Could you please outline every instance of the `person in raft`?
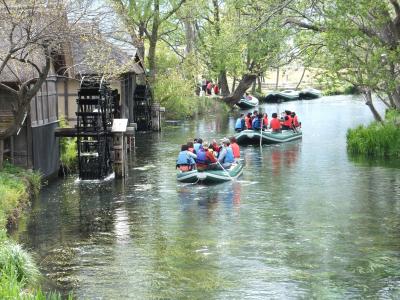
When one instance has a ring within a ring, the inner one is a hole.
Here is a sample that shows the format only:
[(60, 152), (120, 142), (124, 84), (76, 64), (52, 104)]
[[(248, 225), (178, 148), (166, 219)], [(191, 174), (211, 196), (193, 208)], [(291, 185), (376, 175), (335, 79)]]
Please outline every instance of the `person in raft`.
[(208, 145), (206, 142), (199, 148), (199, 151), (197, 155), (196, 164), (197, 170), (201, 171), (209, 169), (214, 169), (216, 168), (215, 164), (218, 160), (215, 158), (212, 145)]
[(230, 140), (230, 144), (229, 146), (232, 150), (235, 161), (236, 160), (240, 159), (240, 150), (239, 145), (238, 145), (235, 137), (230, 137), (229, 140)]
[(198, 151), (203, 142), (201, 138), (195, 138), (194, 141), (193, 147), (196, 154), (197, 154)]
[(235, 130), (236, 132), (240, 132), (244, 130), (245, 128), (245, 122), (244, 115), (245, 114), (241, 113), (239, 118), (236, 121), (235, 126)]
[(262, 116), (261, 114), (257, 114), (253, 120), (252, 123), (252, 128), (253, 130), (260, 131), (262, 124)]
[(219, 153), (218, 160), (218, 161), (222, 166), (225, 169), (230, 168), (230, 167), (234, 161), (234, 157), (233, 153), (232, 148), (229, 147), (229, 140), (226, 138), (225, 137), (222, 141), (222, 148)]
[(245, 118), (245, 121), (246, 129), (250, 129), (252, 128), (251, 125), (252, 120), (251, 115), (252, 113), (249, 112), (249, 114), (248, 112)]
[(268, 115), (269, 114), (265, 113), (263, 115), (263, 129), (268, 129), (269, 123)]
[(270, 128), (271, 128), (273, 132), (281, 132), (281, 124), (279, 119), (278, 118), (277, 113), (273, 113), (272, 116), (272, 118), (270, 122)]
[(292, 123), (295, 128), (300, 127), (301, 127), (301, 122), (298, 121), (298, 117), (295, 112), (292, 111), (291, 114), (292, 119)]
[(282, 125), (282, 129), (287, 130), (291, 130), (292, 128), (292, 121), (291, 112), (289, 111), (285, 111), (285, 114), (283, 118)]
[(176, 162), (176, 168), (184, 172), (192, 170), (195, 168), (195, 159), (197, 158), (196, 154), (193, 153), (188, 150), (189, 149), (188, 145), (183, 145), (182, 144), (180, 153), (178, 154), (178, 158)]

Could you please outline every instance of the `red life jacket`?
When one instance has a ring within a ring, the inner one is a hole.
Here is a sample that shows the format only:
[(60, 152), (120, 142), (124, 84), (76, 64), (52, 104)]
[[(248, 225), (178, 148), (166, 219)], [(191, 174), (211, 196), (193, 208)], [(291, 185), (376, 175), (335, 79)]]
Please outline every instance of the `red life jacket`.
[(288, 127), (292, 127), (292, 120), (291, 116), (286, 116), (284, 121), (283, 124), (284, 125)]
[(269, 122), (268, 117), (264, 117), (263, 120), (263, 125), (266, 127), (268, 127)]
[(270, 126), (273, 131), (275, 131), (281, 129), (281, 126), (280, 121), (276, 118), (272, 118), (271, 123), (270, 121)]
[(245, 121), (247, 129), (251, 129), (252, 127), (251, 122), (251, 118), (247, 117), (245, 117)]
[(293, 119), (293, 123), (295, 127), (299, 127), (299, 124), (298, 119), (296, 114)]
[(231, 143), (230, 146), (232, 150), (234, 158), (240, 158), (240, 149), (238, 144), (236, 143)]

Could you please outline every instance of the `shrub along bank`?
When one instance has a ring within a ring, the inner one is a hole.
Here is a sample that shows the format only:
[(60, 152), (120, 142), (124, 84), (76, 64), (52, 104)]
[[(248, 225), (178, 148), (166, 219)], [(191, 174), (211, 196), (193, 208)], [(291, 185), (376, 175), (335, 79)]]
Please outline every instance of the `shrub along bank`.
[(19, 245), (7, 237), (7, 228), (15, 224), (18, 216), (23, 208), (29, 204), (29, 201), (39, 193), (41, 181), (41, 177), (38, 173), (21, 169), (6, 163), (4, 167), (0, 172), (0, 271), (0, 299), (60, 299), (59, 294), (51, 294), (45, 295), (40, 289), (38, 285), (40, 273), (31, 255)]
[(374, 122), (367, 126), (361, 125), (354, 129), (349, 129), (347, 135), (347, 146), (348, 152), (353, 154), (381, 158), (400, 158), (400, 112), (393, 110), (389, 110), (386, 114), (384, 123)]

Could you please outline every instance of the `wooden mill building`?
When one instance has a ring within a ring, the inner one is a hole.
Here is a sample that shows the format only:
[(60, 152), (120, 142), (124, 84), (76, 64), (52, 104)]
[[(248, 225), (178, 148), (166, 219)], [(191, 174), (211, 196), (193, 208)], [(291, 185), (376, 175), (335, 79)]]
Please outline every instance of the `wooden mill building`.
[[(62, 116), (73, 126), (76, 120), (76, 100), (80, 82), (84, 76), (101, 76), (106, 72), (112, 73), (111, 67), (121, 68), (118, 77), (114, 77), (111, 83), (112, 88), (117, 89), (120, 96), (120, 114), (122, 118), (127, 118), (130, 123), (135, 122), (141, 124), (146, 128), (146, 122), (151, 122), (149, 114), (137, 113), (144, 107), (147, 112), (150, 108), (149, 99), (134, 101), (137, 94), (136, 87), (139, 82), (141, 87), (147, 87), (144, 69), (141, 58), (135, 53), (129, 55), (114, 46), (102, 41), (102, 47), (101, 57), (96, 57), (100, 41), (90, 41), (86, 38), (64, 45), (59, 53), (54, 54), (52, 58), (53, 64), (47, 79), (31, 102), (29, 110), (20, 129), (16, 134), (5, 141), (5, 158), (17, 165), (38, 170), (46, 177), (50, 176), (58, 172), (59, 166), (59, 142), (54, 133), (55, 129), (59, 127), (59, 120)], [(13, 95), (6, 90), (0, 88), (0, 133), (12, 120), (12, 104), (15, 100)], [(16, 84), (13, 74), (3, 72), (0, 76), (0, 82), (10, 85)]]

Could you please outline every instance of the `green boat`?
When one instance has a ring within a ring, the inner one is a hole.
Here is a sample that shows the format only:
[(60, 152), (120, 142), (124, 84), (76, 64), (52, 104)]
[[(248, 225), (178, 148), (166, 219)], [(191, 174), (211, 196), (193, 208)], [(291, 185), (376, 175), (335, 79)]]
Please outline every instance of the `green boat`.
[(213, 184), (220, 183), (233, 180), (237, 178), (242, 174), (243, 170), (243, 164), (240, 162), (235, 162), (230, 168), (223, 170), (208, 170), (202, 171), (194, 170), (185, 172), (177, 171), (177, 181), (185, 183), (194, 183)]
[(255, 107), (259, 104), (259, 100), (255, 97), (250, 95), (244, 98), (241, 98), (239, 102), (236, 105), (240, 107), (242, 109), (250, 109)]
[[(302, 138), (302, 133), (300, 129), (295, 130), (297, 131), (289, 130), (282, 130), (282, 132), (272, 132), (272, 130), (263, 130), (262, 133), (261, 142), (264, 144), (272, 144), (288, 142)], [(235, 135), (238, 144), (244, 145), (253, 144), (259, 144), (261, 135), (260, 131), (250, 130), (244, 130)]]
[(299, 92), (292, 90), (282, 90), (284, 91), (277, 92), (273, 92), (269, 94), (265, 97), (265, 102), (270, 103), (275, 103), (273, 102), (279, 103), (287, 101), (298, 100), (299, 98)]
[(313, 99), (320, 98), (322, 96), (322, 92), (319, 90), (311, 88), (307, 88), (309, 89), (304, 89), (300, 91), (299, 96), (300, 99)]
[(196, 183), (198, 180), (197, 175), (198, 171), (197, 170), (187, 171), (184, 172), (179, 170), (177, 172), (177, 179), (179, 182), (188, 183)]
[(199, 171), (197, 175), (198, 181), (204, 184), (211, 184), (220, 183), (228, 181), (230, 181), (237, 178), (242, 174), (243, 170), (243, 164), (240, 162), (239, 162), (232, 164), (232, 165), (229, 169), (221, 170), (213, 170)]

